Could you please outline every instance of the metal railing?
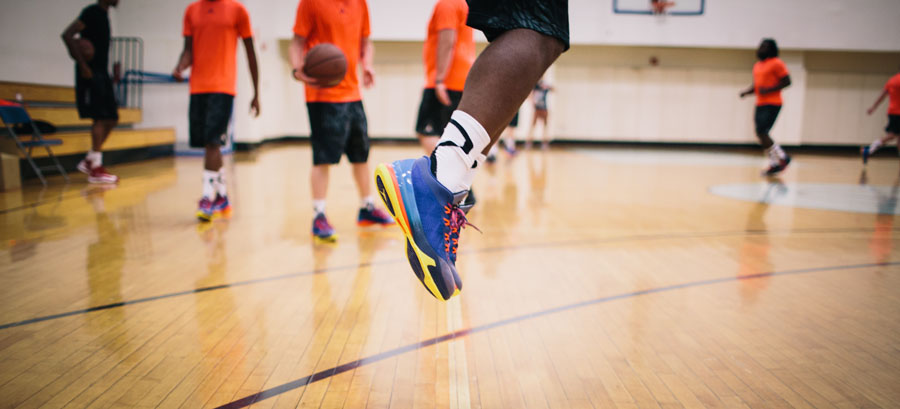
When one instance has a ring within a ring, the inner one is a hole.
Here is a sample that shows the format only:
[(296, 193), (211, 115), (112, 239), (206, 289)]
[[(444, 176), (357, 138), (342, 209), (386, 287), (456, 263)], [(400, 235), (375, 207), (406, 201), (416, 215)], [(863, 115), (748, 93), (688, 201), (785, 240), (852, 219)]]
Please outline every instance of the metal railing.
[(116, 98), (120, 107), (127, 108), (142, 108), (143, 86), (143, 81), (133, 79), (133, 73), (143, 73), (143, 62), (144, 45), (142, 38), (132, 37), (112, 37), (110, 47), (110, 69), (113, 74)]

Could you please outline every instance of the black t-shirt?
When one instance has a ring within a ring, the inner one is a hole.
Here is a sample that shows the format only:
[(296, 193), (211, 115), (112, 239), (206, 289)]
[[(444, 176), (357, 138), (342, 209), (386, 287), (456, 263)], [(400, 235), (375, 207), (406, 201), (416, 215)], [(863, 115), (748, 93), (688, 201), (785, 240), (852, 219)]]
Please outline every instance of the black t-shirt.
[(106, 71), (108, 67), (110, 39), (111, 36), (110, 23), (107, 11), (97, 4), (93, 4), (83, 9), (78, 19), (86, 26), (80, 33), (80, 37), (88, 40), (94, 45), (94, 57), (88, 64), (95, 70)]

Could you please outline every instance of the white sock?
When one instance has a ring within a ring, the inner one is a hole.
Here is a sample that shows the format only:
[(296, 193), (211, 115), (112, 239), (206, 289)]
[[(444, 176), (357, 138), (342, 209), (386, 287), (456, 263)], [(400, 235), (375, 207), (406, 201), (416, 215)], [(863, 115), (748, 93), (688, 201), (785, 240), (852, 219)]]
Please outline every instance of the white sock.
[(879, 139), (873, 142), (869, 147), (869, 152), (870, 156), (872, 154), (882, 146), (882, 141)]
[(315, 200), (314, 198), (313, 203), (313, 209), (316, 214), (324, 214), (326, 209), (326, 200)]
[(783, 150), (779, 144), (775, 143), (771, 148), (774, 152), (778, 159), (784, 159), (786, 158), (786, 154)]
[(227, 197), (227, 188), (225, 175), (223, 167), (218, 172), (218, 177), (215, 184), (217, 194), (222, 197)]
[(102, 153), (95, 151), (88, 151), (86, 158), (90, 163), (90, 167), (94, 168), (102, 166)]
[(360, 207), (362, 208), (369, 209), (373, 209), (374, 207), (374, 200), (372, 196), (367, 196), (363, 198), (362, 198), (360, 203)]
[(216, 189), (215, 184), (219, 177), (219, 172), (204, 169), (202, 175), (202, 196), (211, 200), (213, 199), (216, 193)]
[(447, 125), (437, 146), (431, 156), (432, 162), (432, 170), (437, 180), (450, 191), (455, 193), (468, 190), (471, 184), (471, 180), (467, 180), (466, 176), (476, 162), (476, 158), (490, 143), (490, 137), (485, 129), (475, 119), (465, 112), (457, 110), (451, 115), (451, 123)]
[(486, 159), (485, 154), (477, 153), (475, 161), (472, 167), (468, 170), (463, 178), (463, 181), (467, 186), (471, 187), (476, 173), (476, 169), (484, 163)]

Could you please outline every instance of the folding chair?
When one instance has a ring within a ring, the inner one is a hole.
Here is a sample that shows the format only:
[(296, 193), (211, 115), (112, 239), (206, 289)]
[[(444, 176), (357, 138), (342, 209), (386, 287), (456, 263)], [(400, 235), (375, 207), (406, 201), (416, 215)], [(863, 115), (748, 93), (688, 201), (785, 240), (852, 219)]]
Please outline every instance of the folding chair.
[[(51, 170), (54, 166), (38, 167), (34, 161), (31, 154), (34, 147), (44, 146), (49, 156), (55, 162), (55, 167), (63, 176), (67, 183), (69, 180), (67, 174), (58, 160), (53, 154), (49, 146), (62, 145), (62, 140), (56, 139), (44, 139), (40, 133), (36, 125), (23, 107), (11, 105), (9, 106), (0, 106), (0, 119), (2, 119), (10, 135), (15, 142), (17, 146), (37, 175), (44, 186), (48, 184), (43, 175), (42, 170)], [(30, 125), (32, 132), (30, 141), (24, 141), (20, 139), (14, 130), (12, 125), (25, 124)]]

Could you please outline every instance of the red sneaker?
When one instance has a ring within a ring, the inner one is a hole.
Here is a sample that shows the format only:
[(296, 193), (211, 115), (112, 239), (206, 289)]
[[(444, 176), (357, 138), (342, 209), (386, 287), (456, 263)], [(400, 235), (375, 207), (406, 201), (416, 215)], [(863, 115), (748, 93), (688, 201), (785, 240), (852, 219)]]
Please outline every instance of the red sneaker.
[(88, 183), (103, 183), (112, 184), (117, 183), (119, 179), (118, 177), (107, 172), (103, 166), (99, 166), (91, 169), (88, 178)]

